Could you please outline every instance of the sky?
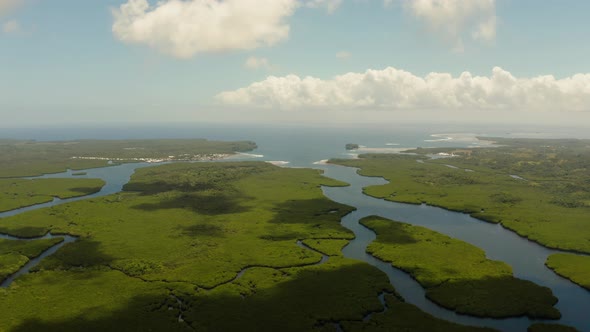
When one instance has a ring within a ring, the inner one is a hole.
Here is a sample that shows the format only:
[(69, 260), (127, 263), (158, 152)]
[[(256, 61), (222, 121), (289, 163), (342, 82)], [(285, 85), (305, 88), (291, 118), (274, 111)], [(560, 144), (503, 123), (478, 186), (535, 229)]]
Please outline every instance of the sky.
[(509, 121), (590, 124), (590, 2), (585, 0), (545, 1), (529, 0), (93, 0), (0, 0), (0, 127), (53, 124), (230, 122), (309, 123), (427, 121)]

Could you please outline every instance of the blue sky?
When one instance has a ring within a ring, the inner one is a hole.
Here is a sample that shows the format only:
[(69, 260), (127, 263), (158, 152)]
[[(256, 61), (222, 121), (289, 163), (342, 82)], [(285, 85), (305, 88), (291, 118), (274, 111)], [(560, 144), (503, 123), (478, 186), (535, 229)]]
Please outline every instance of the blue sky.
[[(175, 40), (174, 20), (165, 24), (173, 32), (153, 42), (150, 36), (135, 37), (134, 41), (125, 40), (112, 29), (116, 19), (112, 12), (129, 1), (101, 0), (0, 0), (0, 113), (6, 125), (37, 121), (55, 121), (56, 117), (72, 122), (129, 121), (140, 118), (144, 121), (222, 120), (233, 116), (273, 118), (306, 118), (302, 114), (334, 113), (334, 108), (346, 108), (347, 115), (366, 114), (375, 109), (398, 115), (425, 109), (450, 113), (480, 108), (477, 103), (461, 101), (451, 104), (437, 100), (428, 103), (404, 102), (384, 94), (404, 90), (414, 92), (414, 88), (395, 85), (399, 73), (387, 72), (387, 85), (365, 87), (358, 91), (342, 90), (342, 83), (333, 82), (334, 76), (392, 67), (422, 79), (432, 72), (451, 74), (455, 78), (467, 70), (474, 76), (491, 77), (493, 68), (500, 67), (518, 79), (527, 79), (550, 74), (558, 81), (579, 74), (590, 73), (590, 18), (590, 2), (583, 0), (554, 1), (512, 0), (485, 0), (485, 10), (473, 9), (472, 18), (453, 35), (442, 30), (454, 23), (441, 18), (437, 25), (428, 20), (439, 20), (436, 11), (425, 18), (415, 11), (411, 0), (398, 0), (387, 6), (380, 0), (344, 0), (330, 13), (323, 6), (296, 1), (291, 14), (281, 16), (282, 24), (289, 27), (288, 35), (275, 42), (247, 48), (229, 46), (222, 50), (202, 50), (180, 57), (167, 51), (166, 37)], [(311, 85), (321, 95), (308, 97), (310, 85), (290, 80), (287, 86), (300, 94), (302, 88), (307, 90), (301, 100), (286, 100), (266, 78), (271, 75), (282, 79), (292, 74), (301, 80), (308, 76), (320, 81), (321, 86)], [(556, 99), (553, 111), (584, 112), (590, 91), (581, 87), (561, 99), (581, 98), (579, 104), (571, 105)], [(514, 104), (496, 96), (481, 107), (487, 113), (513, 110), (514, 106), (531, 113), (537, 104), (533, 102)], [(475, 41), (471, 36), (479, 23), (493, 16), (495, 21), (494, 37)], [(220, 93), (246, 89), (256, 82), (262, 83), (267, 92), (245, 90), (231, 98), (220, 97)], [(350, 94), (354, 100), (327, 100), (334, 91)], [(248, 68), (245, 64), (249, 57), (261, 62), (260, 68)], [(164, 11), (152, 0), (145, 13)], [(419, 91), (420, 98), (435, 98), (431, 87), (427, 92)], [(206, 44), (197, 36), (188, 36), (189, 42)], [(199, 24), (198, 16), (180, 18)], [(250, 15), (245, 11), (234, 14), (239, 18)], [(462, 2), (450, 1), (450, 6), (461, 6)], [(184, 0), (185, 3), (216, 0)], [(261, 7), (272, 1), (258, 0)], [(423, 0), (436, 4), (446, 0)], [(500, 99), (508, 106), (496, 107)], [(359, 102), (367, 94), (369, 103)], [(552, 89), (543, 93), (551, 98)], [(524, 99), (539, 100), (538, 96)], [(459, 38), (463, 47), (457, 47)], [(453, 90), (450, 94), (464, 93)]]

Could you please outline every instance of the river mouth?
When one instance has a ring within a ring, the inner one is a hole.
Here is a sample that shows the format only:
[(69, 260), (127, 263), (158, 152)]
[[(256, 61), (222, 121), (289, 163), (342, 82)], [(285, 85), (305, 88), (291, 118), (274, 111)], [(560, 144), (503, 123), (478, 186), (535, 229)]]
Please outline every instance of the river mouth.
[[(546, 248), (522, 238), (498, 225), (486, 223), (464, 214), (424, 205), (413, 205), (390, 202), (366, 196), (362, 192), (363, 187), (387, 183), (384, 179), (364, 177), (357, 174), (355, 169), (341, 166), (310, 163), (306, 166), (324, 170), (325, 176), (350, 183), (351, 187), (323, 187), (324, 194), (331, 200), (356, 207), (358, 209), (342, 219), (342, 225), (352, 230), (357, 238), (343, 249), (344, 256), (361, 260), (382, 270), (406, 301), (439, 318), (467, 325), (492, 327), (505, 331), (525, 331), (529, 325), (535, 321), (525, 317), (504, 319), (484, 319), (458, 314), (442, 308), (426, 299), (424, 289), (405, 272), (398, 270), (366, 253), (366, 246), (375, 239), (375, 234), (357, 222), (364, 216), (376, 215), (425, 227), (472, 244), (484, 250), (488, 258), (503, 261), (512, 266), (515, 277), (529, 280), (552, 289), (559, 302), (556, 306), (563, 314), (563, 318), (555, 322), (577, 327), (581, 331), (586, 330), (587, 310), (590, 306), (590, 292), (555, 274), (544, 265), (546, 259), (549, 255), (558, 251)], [(124, 164), (102, 168), (85, 170), (86, 175), (74, 175), (69, 172), (47, 175), (41, 177), (83, 177), (104, 179), (107, 183), (100, 192), (87, 196), (53, 202), (16, 210), (0, 213), (0, 218), (18, 214), (28, 211), (84, 199), (104, 196), (120, 192), (136, 169), (158, 164)], [(65, 238), (63, 242), (50, 248), (35, 260), (36, 264), (29, 266), (9, 281), (5, 280), (1, 286), (8, 285), (16, 278), (26, 273), (43, 259), (59, 250), (63, 245), (75, 241), (74, 237), (54, 235)], [(273, 160), (289, 160), (289, 155), (279, 157), (269, 156)], [(499, 238), (502, 245), (498, 246)]]

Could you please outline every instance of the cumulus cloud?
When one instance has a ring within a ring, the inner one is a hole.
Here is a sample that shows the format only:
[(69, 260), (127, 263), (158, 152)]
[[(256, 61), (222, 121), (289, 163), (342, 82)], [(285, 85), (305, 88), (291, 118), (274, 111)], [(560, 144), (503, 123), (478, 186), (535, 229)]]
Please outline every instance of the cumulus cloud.
[(343, 0), (162, 0), (153, 5), (146, 0), (127, 0), (127, 2), (112, 10), (114, 21), (112, 28), (114, 36), (122, 42), (132, 44), (142, 44), (179, 58), (190, 58), (199, 53), (220, 52), (234, 50), (249, 50), (264, 46), (271, 46), (287, 39), (290, 31), (288, 20), (299, 7), (316, 8), (324, 8), (330, 13), (337, 9)]
[[(495, 0), (399, 0), (404, 8), (420, 21), (427, 25), (432, 32), (439, 34), (444, 38), (453, 43), (456, 50), (462, 50), (463, 46), (463, 40), (466, 35), (470, 35), (474, 40), (488, 42), (495, 39), (497, 22)], [(386, 6), (391, 5), (392, 0), (383, 0)]]
[(2, 32), (5, 34), (15, 34), (20, 32), (21, 31), (21, 27), (17, 20), (10, 20), (12, 21), (8, 21), (2, 24)]
[(260, 58), (252, 56), (245, 61), (244, 66), (245, 68), (254, 70), (261, 69), (269, 70), (273, 69), (273, 66), (267, 58)]
[(160, 51), (181, 58), (189, 58), (198, 53), (253, 49), (262, 46), (270, 46), (288, 38), (290, 28), (285, 19), (291, 16), (300, 4), (295, 0), (269, 0), (261, 4), (260, 0), (189, 0), (185, 1), (177, 0), (160, 1), (155, 5), (150, 5), (147, 0), (130, 0), (113, 11), (114, 21), (112, 28), (114, 34), (121, 42), (147, 45)]
[(25, 0), (0, 0), (0, 16), (4, 16), (3, 15), (8, 13), (14, 9), (15, 8), (23, 4)]
[(590, 111), (590, 74), (577, 74), (568, 78), (558, 79), (550, 75), (527, 78), (518, 78), (498, 67), (494, 68), (490, 76), (475, 76), (466, 71), (457, 77), (447, 73), (431, 73), (422, 78), (406, 71), (389, 67), (382, 70), (368, 70), (363, 73), (349, 73), (326, 80), (313, 77), (301, 77), (294, 75), (279, 77), (271, 76), (264, 80), (234, 91), (222, 92), (215, 97), (223, 104), (242, 106), (269, 107), (287, 109), (322, 108), (408, 110), (422, 109), (435, 110), (490, 110), (565, 111)]

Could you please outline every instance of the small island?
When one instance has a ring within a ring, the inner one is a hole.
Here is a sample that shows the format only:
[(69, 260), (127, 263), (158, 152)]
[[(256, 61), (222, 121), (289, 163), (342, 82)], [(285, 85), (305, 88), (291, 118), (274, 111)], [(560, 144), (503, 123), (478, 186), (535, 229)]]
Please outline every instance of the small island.
[(357, 150), (359, 148), (359, 144), (349, 143), (345, 145), (346, 150)]

